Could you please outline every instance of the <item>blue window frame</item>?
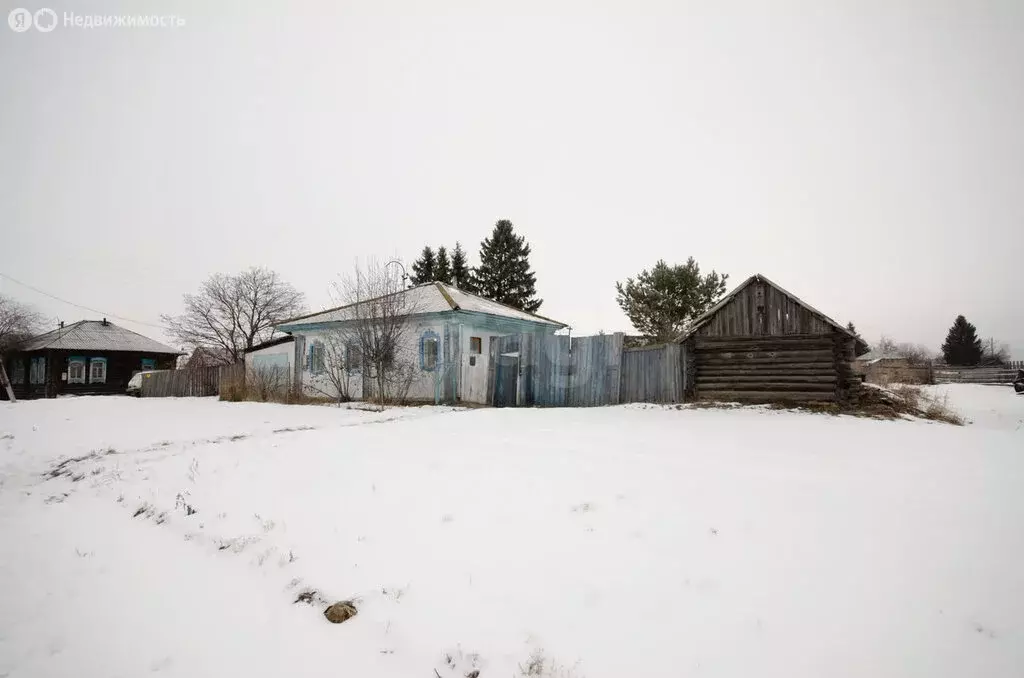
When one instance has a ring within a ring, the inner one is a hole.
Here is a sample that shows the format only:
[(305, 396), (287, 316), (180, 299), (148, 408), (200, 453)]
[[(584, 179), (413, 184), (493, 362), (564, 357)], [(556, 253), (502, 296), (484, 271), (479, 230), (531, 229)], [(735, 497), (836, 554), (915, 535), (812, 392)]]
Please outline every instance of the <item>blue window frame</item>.
[(156, 366), (156, 362), (155, 359), (149, 358), (143, 358), (141, 361), (141, 371), (148, 371), (155, 370)]
[(97, 383), (105, 383), (107, 375), (107, 359), (94, 357), (89, 359), (88, 379), (90, 384)]
[(345, 345), (346, 359), (346, 363), (348, 371), (354, 373), (358, 373), (362, 368), (362, 355), (360, 346), (356, 342), (351, 342)]
[(86, 371), (87, 361), (85, 357), (77, 356), (68, 357), (67, 384), (86, 384)]
[(431, 372), (436, 370), (440, 361), (440, 336), (435, 332), (428, 330), (421, 335), (420, 344), (420, 365), (422, 370)]
[(322, 374), (325, 370), (325, 347), (322, 341), (318, 340), (314, 340), (310, 345), (308, 357), (308, 370), (314, 374)]

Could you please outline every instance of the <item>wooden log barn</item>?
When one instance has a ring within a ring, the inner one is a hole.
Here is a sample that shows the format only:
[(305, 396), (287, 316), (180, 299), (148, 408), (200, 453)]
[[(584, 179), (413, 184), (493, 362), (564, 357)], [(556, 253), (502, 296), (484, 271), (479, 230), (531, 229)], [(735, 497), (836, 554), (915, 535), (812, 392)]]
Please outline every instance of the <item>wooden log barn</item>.
[(689, 326), (682, 338), (687, 358), (686, 381), (687, 399), (756, 402), (855, 402), (858, 396), (861, 379), (851, 370), (854, 358), (868, 351), (867, 343), (846, 328), (760, 274), (750, 277)]

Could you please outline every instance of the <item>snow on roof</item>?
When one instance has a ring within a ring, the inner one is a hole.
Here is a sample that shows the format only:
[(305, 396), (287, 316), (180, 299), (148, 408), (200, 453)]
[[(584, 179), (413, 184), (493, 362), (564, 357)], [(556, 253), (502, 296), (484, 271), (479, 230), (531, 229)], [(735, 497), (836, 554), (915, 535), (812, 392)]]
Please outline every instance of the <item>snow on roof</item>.
[(440, 283), (436, 284), (446, 291), (458, 309), (540, 323), (565, 327), (564, 323), (514, 308), (501, 303), (472, 294), (458, 288)]
[[(404, 295), (403, 303), (407, 312), (412, 315), (461, 310), (565, 328), (565, 324), (545, 317), (530, 313), (472, 294), (453, 286), (438, 282), (417, 285), (397, 293)], [(349, 304), (320, 312), (287, 320), (279, 324), (278, 328), (311, 323), (338, 322), (354, 319), (356, 304)]]
[(20, 351), (33, 351), (45, 349), (56, 350), (118, 351), (169, 354), (179, 355), (180, 351), (144, 336), (106, 321), (83, 320), (30, 339), (20, 347)]
[(872, 364), (881, 360), (894, 360), (905, 359), (904, 357), (892, 352), (888, 352), (876, 350), (872, 350), (858, 357), (857, 360), (868, 364)]

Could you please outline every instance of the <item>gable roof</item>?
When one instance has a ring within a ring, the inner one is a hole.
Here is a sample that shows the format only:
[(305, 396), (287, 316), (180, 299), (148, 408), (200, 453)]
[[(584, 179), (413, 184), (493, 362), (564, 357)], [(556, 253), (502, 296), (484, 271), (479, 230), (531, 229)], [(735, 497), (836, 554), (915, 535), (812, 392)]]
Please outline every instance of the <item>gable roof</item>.
[[(410, 310), (410, 315), (419, 315), (442, 312), (463, 311), (552, 326), (558, 328), (566, 327), (566, 324), (469, 293), (456, 287), (439, 282), (431, 282), (417, 285), (395, 293), (405, 295), (404, 303)], [(354, 319), (353, 310), (361, 303), (367, 303), (371, 300), (341, 306), (283, 321), (277, 325), (278, 329), (288, 332), (287, 328), (310, 324), (340, 322)]]
[(106, 321), (82, 320), (62, 328), (51, 331), (28, 340), (17, 349), (24, 352), (48, 349), (53, 350), (117, 351), (180, 355), (178, 350), (127, 329)]
[(757, 281), (766, 283), (790, 298), (800, 306), (824, 320), (835, 329), (841, 331), (855, 340), (856, 344), (855, 353), (859, 355), (869, 351), (867, 343), (860, 337), (810, 305), (761, 274), (754, 274), (734, 289), (702, 315), (692, 321), (682, 335), (683, 339), (689, 337), (705, 324), (721, 309), (725, 306), (740, 292), (751, 284)]
[(234, 362), (233, 357), (230, 351), (224, 347), (220, 346), (196, 346), (185, 364), (188, 367), (209, 367), (221, 365), (229, 365)]

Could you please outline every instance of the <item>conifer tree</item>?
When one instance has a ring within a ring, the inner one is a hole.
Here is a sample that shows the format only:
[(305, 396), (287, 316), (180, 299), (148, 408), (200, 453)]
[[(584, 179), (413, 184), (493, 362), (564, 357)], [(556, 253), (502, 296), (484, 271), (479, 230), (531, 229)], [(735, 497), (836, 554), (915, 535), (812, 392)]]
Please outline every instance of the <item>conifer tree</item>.
[(945, 341), (942, 346), (943, 356), (947, 364), (969, 366), (978, 365), (982, 357), (982, 348), (981, 341), (977, 336), (976, 327), (967, 321), (963, 315), (958, 315), (948, 333)]
[(471, 273), (467, 261), (466, 255), (459, 242), (457, 242), (451, 258), (452, 273), (451, 278), (452, 284), (461, 289), (472, 292), (471, 277)]
[(414, 284), (420, 284), (434, 281), (436, 261), (434, 251), (429, 246), (425, 246), (420, 256), (412, 265), (413, 274), (410, 281)]
[(452, 284), (452, 267), (446, 247), (442, 246), (438, 248), (434, 268), (434, 280), (447, 284)]
[(480, 257), (480, 265), (473, 270), (473, 285), (477, 294), (528, 312), (536, 312), (544, 300), (536, 298), (536, 276), (531, 270), (528, 257), (531, 251), (523, 236), (516, 235), (510, 220), (498, 220), (490, 237), (481, 242)]

